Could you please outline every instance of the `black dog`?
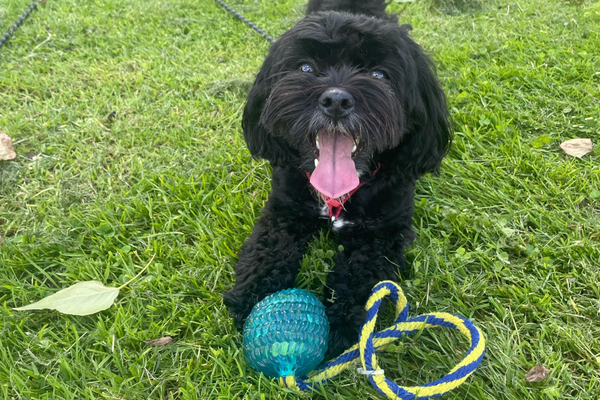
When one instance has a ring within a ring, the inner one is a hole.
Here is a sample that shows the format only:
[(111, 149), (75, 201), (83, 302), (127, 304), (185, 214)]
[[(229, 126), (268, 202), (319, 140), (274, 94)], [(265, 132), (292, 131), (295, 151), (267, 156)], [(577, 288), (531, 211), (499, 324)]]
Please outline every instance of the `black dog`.
[(225, 294), (225, 303), (240, 330), (253, 305), (269, 294), (293, 286), (305, 245), (317, 232), (321, 222), (327, 222), (338, 235), (343, 249), (337, 256), (334, 270), (328, 276), (324, 294), (330, 325), (329, 355), (334, 356), (357, 342), (359, 329), (364, 320), (364, 305), (373, 286), (381, 280), (398, 280), (398, 271), (405, 267), (404, 249), (413, 239), (412, 220), (415, 182), (423, 174), (437, 170), (451, 143), (450, 121), (445, 96), (435, 75), (433, 65), (420, 46), (408, 36), (409, 26), (398, 26), (396, 17), (385, 14), (385, 0), (310, 0), (308, 15), (273, 44), (249, 94), (242, 121), (244, 136), (251, 154), (269, 160), (273, 168), (272, 189), (268, 202), (249, 239), (244, 243), (235, 269), (237, 280), (231, 291)]

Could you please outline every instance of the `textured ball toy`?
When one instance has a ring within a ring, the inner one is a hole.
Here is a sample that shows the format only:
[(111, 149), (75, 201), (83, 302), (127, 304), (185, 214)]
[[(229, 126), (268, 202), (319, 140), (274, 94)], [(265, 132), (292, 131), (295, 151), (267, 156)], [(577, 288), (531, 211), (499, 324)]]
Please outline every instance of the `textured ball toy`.
[(268, 296), (255, 306), (245, 323), (243, 332), (244, 344), (244, 353), (250, 366), (270, 377), (282, 377), (286, 379), (295, 376), (303, 376), (320, 364), (326, 351), (329, 332), (329, 323), (325, 313), (325, 308), (315, 295), (303, 289), (287, 289)]
[[(446, 313), (430, 313), (408, 319), (408, 302), (399, 285), (391, 281), (382, 281), (375, 286), (366, 305), (367, 316), (360, 333), (358, 343), (336, 358), (320, 366), (313, 372), (306, 376), (321, 361), (326, 350), (329, 327), (322, 305), (315, 296), (303, 290), (291, 289), (275, 293), (256, 305), (249, 317), (244, 328), (244, 351), (250, 365), (266, 375), (279, 378), (281, 387), (295, 388), (305, 391), (311, 391), (339, 375), (343, 371), (361, 361), (357, 373), (367, 375), (372, 385), (379, 393), (395, 400), (418, 400), (438, 397), (459, 386), (472, 374), (482, 361), (485, 353), (485, 340), (480, 330), (464, 317)], [(470, 346), (464, 358), (444, 377), (421, 386), (400, 386), (385, 377), (385, 372), (377, 363), (376, 352), (384, 349), (391, 343), (404, 335), (410, 335), (430, 327), (444, 327), (456, 330), (465, 335), (470, 342)], [(386, 296), (390, 296), (396, 308), (396, 320), (391, 327), (379, 332), (374, 332), (377, 315), (382, 301)]]

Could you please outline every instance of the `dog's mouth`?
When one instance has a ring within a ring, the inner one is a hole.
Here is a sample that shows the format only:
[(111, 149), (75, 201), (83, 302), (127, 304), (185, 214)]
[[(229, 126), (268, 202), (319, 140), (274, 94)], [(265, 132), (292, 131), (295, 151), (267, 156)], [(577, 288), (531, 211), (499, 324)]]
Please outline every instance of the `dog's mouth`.
[(310, 178), (311, 185), (319, 192), (323, 195), (329, 198), (338, 198), (342, 197), (358, 187), (360, 183), (360, 180), (353, 157), (360, 151), (361, 143), (357, 143), (353, 137), (347, 133), (334, 130), (320, 130), (316, 136), (314, 146), (317, 157), (315, 160), (315, 169)]

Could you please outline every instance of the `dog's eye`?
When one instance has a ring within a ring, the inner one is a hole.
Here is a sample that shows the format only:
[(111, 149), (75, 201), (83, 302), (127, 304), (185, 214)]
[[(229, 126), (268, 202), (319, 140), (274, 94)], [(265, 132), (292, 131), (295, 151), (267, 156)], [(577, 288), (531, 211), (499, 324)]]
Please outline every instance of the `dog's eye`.
[(384, 77), (384, 73), (380, 71), (376, 70), (374, 71), (372, 71), (371, 75), (376, 78), (379, 79), (385, 78)]
[(314, 72), (314, 69), (312, 65), (308, 64), (303, 64), (300, 68), (302, 72)]

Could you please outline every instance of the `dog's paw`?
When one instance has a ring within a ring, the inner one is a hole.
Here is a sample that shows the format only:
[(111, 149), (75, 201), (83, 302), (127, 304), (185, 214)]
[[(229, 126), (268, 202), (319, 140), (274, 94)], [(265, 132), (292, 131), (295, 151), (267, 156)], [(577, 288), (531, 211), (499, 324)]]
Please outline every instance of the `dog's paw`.
[(342, 326), (338, 325), (336, 326), (331, 326), (329, 336), (327, 353), (326, 354), (326, 359), (330, 359), (335, 358), (358, 342), (358, 332), (352, 332)]
[(355, 306), (347, 307), (350, 309), (345, 313), (340, 313), (343, 308), (340, 304), (333, 304), (327, 311), (330, 324), (330, 329), (328, 345), (328, 350), (326, 356), (330, 358), (336, 357), (340, 354), (348, 349), (358, 342), (361, 325), (364, 321), (365, 311), (363, 307)]
[(243, 330), (244, 324), (254, 305), (249, 302), (247, 298), (237, 296), (237, 295), (231, 292), (223, 293), (223, 299), (224, 303), (227, 308), (229, 314), (233, 319), (235, 323), (236, 328), (241, 332)]

